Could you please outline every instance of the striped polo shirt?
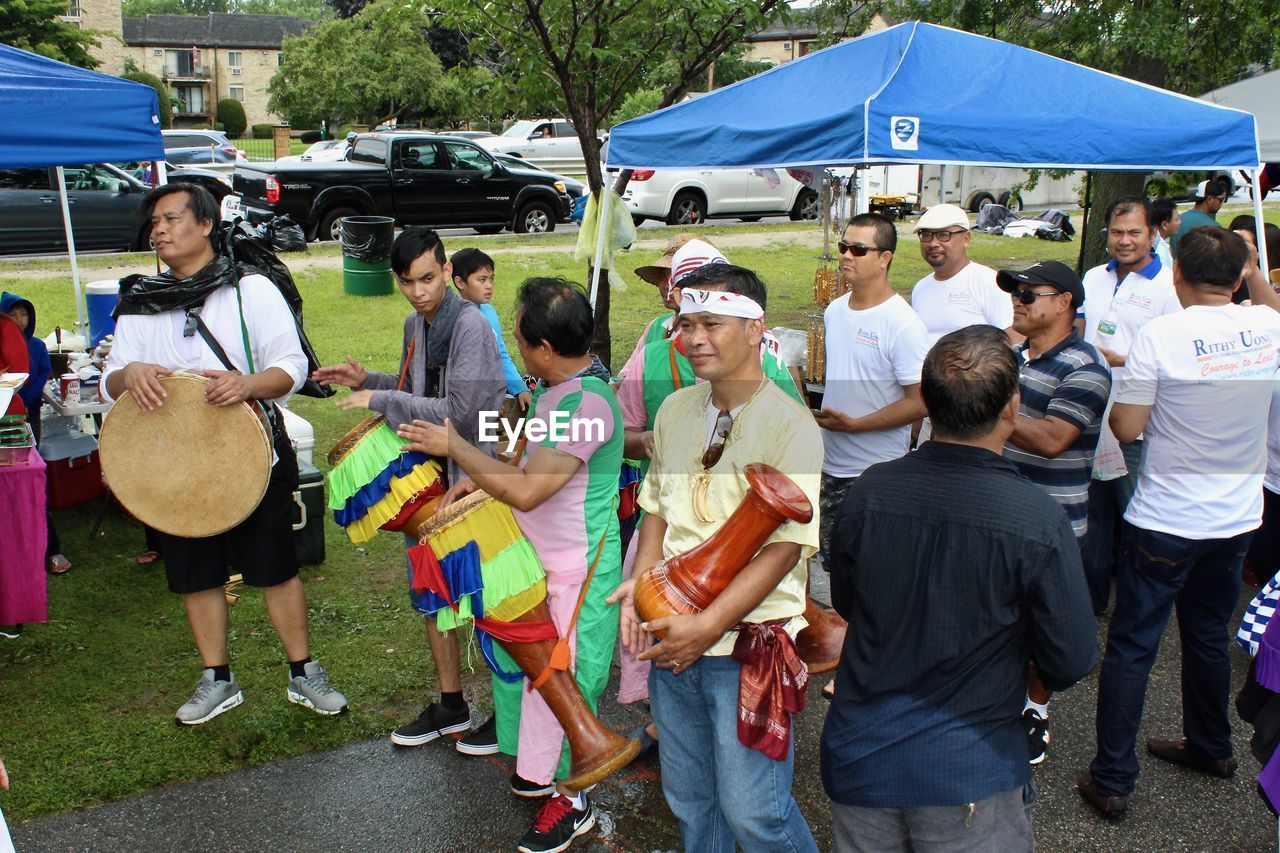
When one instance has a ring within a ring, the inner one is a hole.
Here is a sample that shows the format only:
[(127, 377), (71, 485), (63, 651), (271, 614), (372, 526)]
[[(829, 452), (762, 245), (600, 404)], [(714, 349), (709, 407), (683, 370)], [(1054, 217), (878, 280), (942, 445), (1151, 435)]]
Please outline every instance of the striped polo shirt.
[(1087, 501), (1094, 456), (1099, 438), (1101, 422), (1111, 387), (1110, 371), (1099, 353), (1073, 330), (1063, 341), (1034, 359), (1028, 360), (1028, 343), (1014, 347), (1020, 362), (1020, 415), (1037, 418), (1053, 415), (1080, 429), (1080, 434), (1062, 454), (1051, 459), (1005, 444), (1004, 456), (1016, 464), (1022, 474), (1042, 488), (1066, 510), (1076, 537), (1084, 536), (1087, 525)]

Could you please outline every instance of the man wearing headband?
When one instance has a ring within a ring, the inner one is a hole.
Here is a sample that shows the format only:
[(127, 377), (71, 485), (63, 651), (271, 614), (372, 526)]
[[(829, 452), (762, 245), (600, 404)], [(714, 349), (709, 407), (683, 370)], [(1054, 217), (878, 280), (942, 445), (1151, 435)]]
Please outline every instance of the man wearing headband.
[[(679, 822), (685, 850), (720, 850), (736, 844), (747, 850), (816, 851), (812, 835), (791, 794), (793, 758), (789, 710), (767, 702), (743, 707), (744, 687), (802, 709), (807, 675), (792, 640), (804, 624), (806, 561), (817, 546), (817, 522), (782, 524), (705, 611), (694, 615), (674, 615), (638, 624), (631, 596), (632, 580), (621, 585), (610, 600), (623, 600), (622, 635), (634, 653), (648, 646), (648, 632), (665, 631), (665, 639), (639, 655), (657, 664), (649, 679), (652, 709), (662, 742), (662, 784), (667, 801)], [(648, 566), (699, 546), (723, 527), (749, 490), (741, 469), (751, 463), (767, 463), (790, 477), (816, 507), (821, 466), (819, 431), (804, 408), (765, 375), (759, 355), (764, 333), (763, 304), (744, 295), (684, 288), (678, 330), (694, 374), (706, 383), (683, 387), (666, 398), (653, 424), (653, 452), (639, 502), (647, 514), (638, 531), (636, 565)]]

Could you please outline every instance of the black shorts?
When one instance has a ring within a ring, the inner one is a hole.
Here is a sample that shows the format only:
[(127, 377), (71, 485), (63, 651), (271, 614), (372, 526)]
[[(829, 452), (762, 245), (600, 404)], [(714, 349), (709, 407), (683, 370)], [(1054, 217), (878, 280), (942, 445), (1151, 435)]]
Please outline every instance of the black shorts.
[(293, 529), (294, 504), (293, 493), (298, 481), (297, 459), (282, 426), (273, 441), (278, 460), (272, 469), (266, 493), (257, 507), (246, 520), (224, 533), (205, 538), (185, 538), (153, 530), (165, 564), (170, 591), (180, 594), (192, 593), (222, 587), (233, 572), (241, 574), (245, 584), (256, 587), (271, 587), (290, 580), (299, 573)]

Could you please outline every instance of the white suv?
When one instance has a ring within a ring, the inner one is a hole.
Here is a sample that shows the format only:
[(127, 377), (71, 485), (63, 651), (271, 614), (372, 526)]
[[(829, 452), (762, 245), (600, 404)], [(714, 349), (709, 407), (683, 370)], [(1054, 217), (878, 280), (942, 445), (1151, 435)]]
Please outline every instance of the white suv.
[(585, 172), (585, 162), (582, 148), (573, 125), (564, 119), (549, 120), (519, 120), (500, 135), (481, 138), (473, 140), (479, 145), (494, 153), (504, 153), (520, 157), (551, 171), (578, 174)]
[(741, 169), (651, 170), (636, 169), (623, 195), (623, 201), (630, 209), (637, 225), (647, 219), (659, 219), (673, 225), (698, 224), (709, 218), (735, 218), (754, 222), (764, 216), (787, 215), (796, 220), (812, 220), (818, 218), (820, 210), (819, 194), (790, 177), (784, 170), (772, 170), (778, 181), (776, 186), (770, 186), (769, 171)]

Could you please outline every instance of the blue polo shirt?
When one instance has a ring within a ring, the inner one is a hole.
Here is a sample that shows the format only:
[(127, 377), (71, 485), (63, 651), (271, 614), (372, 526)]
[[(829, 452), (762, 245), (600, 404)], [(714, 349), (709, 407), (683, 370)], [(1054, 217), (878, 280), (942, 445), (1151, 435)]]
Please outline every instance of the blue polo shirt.
[(1078, 428), (1080, 433), (1064, 452), (1052, 459), (1006, 444), (1004, 454), (1024, 476), (1041, 487), (1065, 509), (1076, 538), (1084, 535), (1087, 527), (1087, 505), (1088, 491), (1103, 415), (1111, 387), (1111, 374), (1104, 360), (1092, 345), (1084, 342), (1074, 329), (1062, 342), (1033, 359), (1029, 358), (1029, 345), (1025, 342), (1015, 347), (1020, 363), (1019, 389), (1021, 396), (1019, 415), (1035, 418), (1057, 417)]

